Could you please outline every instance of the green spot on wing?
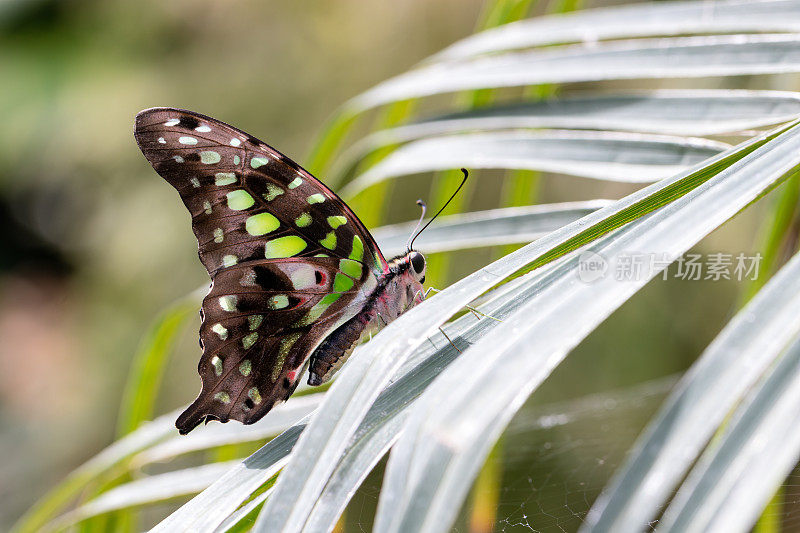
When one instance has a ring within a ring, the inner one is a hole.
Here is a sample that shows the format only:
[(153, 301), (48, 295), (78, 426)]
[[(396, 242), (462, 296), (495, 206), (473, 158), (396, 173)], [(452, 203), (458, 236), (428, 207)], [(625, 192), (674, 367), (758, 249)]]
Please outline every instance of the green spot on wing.
[(295, 219), (296, 226), (301, 227), (306, 227), (310, 225), (312, 221), (312, 217), (307, 213), (303, 213)]
[(334, 229), (338, 228), (339, 226), (343, 225), (347, 222), (347, 218), (343, 216), (338, 215), (336, 216), (331, 216), (327, 217), (328, 224)]
[(307, 326), (317, 321), (327, 309), (329, 307), (341, 297), (341, 293), (330, 293), (322, 298), (319, 302), (312, 307), (307, 314), (294, 324), (299, 327)]
[(263, 194), (263, 197), (268, 201), (272, 201), (278, 196), (284, 194), (284, 191), (279, 187), (275, 185), (270, 183), (271, 184), (267, 184), (267, 193)]
[(299, 340), (303, 333), (293, 333), (283, 338), (280, 343), (278, 355), (271, 375), (273, 383), (279, 377), (288, 354), (293, 345)]
[(325, 201), (325, 196), (319, 193), (311, 195), (307, 198), (307, 203), (312, 204), (321, 203)]
[(342, 272), (351, 277), (355, 279), (360, 279), (362, 271), (362, 266), (359, 262), (348, 259), (342, 259), (339, 263), (339, 268)]
[(268, 159), (263, 157), (253, 157), (250, 162), (251, 167), (255, 169), (267, 164), (268, 163)]
[(215, 375), (220, 376), (222, 376), (221, 375), (223, 371), (223, 363), (221, 359), (217, 356), (216, 355), (212, 357), (211, 362), (214, 368)]
[(345, 292), (351, 288), (354, 284), (354, 280), (351, 278), (341, 273), (336, 273), (333, 286), (333, 290), (336, 292)]
[(243, 210), (253, 206), (255, 201), (249, 193), (243, 190), (238, 189), (233, 191), (228, 192), (226, 196), (227, 198), (228, 207), (233, 210)]
[(307, 246), (306, 241), (297, 236), (285, 236), (270, 241), (265, 244), (265, 258), (269, 259), (274, 258), (286, 258), (294, 256), (304, 250)]
[(215, 185), (220, 186), (230, 185), (231, 184), (236, 183), (237, 179), (236, 174), (231, 172), (220, 172), (215, 174)]
[(258, 333), (254, 332), (249, 334), (242, 338), (242, 344), (244, 349), (248, 349), (252, 347), (255, 343), (259, 337)]
[(222, 159), (219, 153), (215, 151), (200, 151), (201, 162), (205, 164), (213, 164), (217, 163)]
[(263, 320), (264, 316), (262, 315), (249, 315), (248, 318), (249, 328), (251, 331), (257, 329), (261, 324)]
[(332, 231), (327, 234), (325, 238), (319, 242), (326, 248), (332, 250), (336, 247), (337, 240), (335, 232)]
[[(288, 296), (281, 294), (277, 295), (271, 297), (268, 301), (268, 306), (272, 309), (282, 309), (287, 307), (289, 303)], [(256, 329), (254, 328), (251, 327), (251, 329)]]
[(248, 390), (248, 397), (257, 405), (261, 403), (262, 399), (258, 389), (255, 387), (253, 387)]
[(225, 311), (229, 312), (233, 312), (237, 310), (238, 299), (236, 295), (227, 295), (219, 298), (218, 300), (221, 308)]
[(239, 372), (244, 376), (249, 376), (252, 368), (250, 360), (245, 359), (239, 366)]
[(214, 395), (214, 399), (221, 402), (226, 404), (230, 403), (230, 397), (228, 393), (224, 392), (219, 392)]
[(218, 323), (211, 328), (213, 332), (214, 332), (218, 335), (221, 340), (226, 340), (228, 336), (228, 330), (222, 324)]
[(353, 236), (353, 244), (351, 254), (349, 255), (349, 259), (357, 261), (361, 261), (363, 258), (363, 250), (364, 252), (363, 243), (359, 236)]
[(279, 220), (276, 217), (269, 213), (261, 213), (248, 217), (245, 222), (245, 229), (250, 235), (257, 236), (263, 235), (273, 231), (279, 228), (280, 224)]
[(293, 189), (299, 186), (303, 183), (303, 179), (299, 177), (296, 177), (293, 181), (288, 184), (288, 189)]
[(319, 303), (328, 306), (332, 304), (338, 300), (341, 296), (341, 294), (333, 293), (331, 293), (322, 298)]

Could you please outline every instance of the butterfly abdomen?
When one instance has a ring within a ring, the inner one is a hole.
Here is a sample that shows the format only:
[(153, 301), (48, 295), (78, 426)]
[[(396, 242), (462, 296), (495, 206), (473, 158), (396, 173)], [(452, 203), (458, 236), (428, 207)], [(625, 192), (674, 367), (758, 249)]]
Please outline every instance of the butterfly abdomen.
[(338, 328), (326, 338), (314, 352), (311, 357), (310, 373), (308, 381), (309, 385), (317, 386), (326, 382), (344, 362), (357, 345), (362, 341), (364, 334), (376, 328), (373, 323), (377, 317), (377, 311), (373, 308), (363, 311)]
[(361, 311), (330, 334), (316, 349), (310, 358), (309, 385), (319, 386), (329, 380), (332, 376), (344, 363), (356, 346), (394, 320), (404, 312), (421, 301), (422, 285), (411, 276), (407, 269), (397, 271), (393, 271), (383, 276)]

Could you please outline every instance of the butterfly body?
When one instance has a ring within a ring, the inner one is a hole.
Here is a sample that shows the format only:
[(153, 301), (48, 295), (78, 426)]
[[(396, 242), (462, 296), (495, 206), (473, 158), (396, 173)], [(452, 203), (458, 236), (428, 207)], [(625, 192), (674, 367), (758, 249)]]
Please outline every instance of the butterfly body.
[(376, 287), (369, 296), (362, 310), (354, 317), (330, 334), (311, 356), (309, 381), (309, 385), (320, 385), (328, 381), (344, 362), (357, 345), (377, 332), (404, 312), (422, 301), (423, 288), (419, 275), (415, 272), (412, 260), (418, 253), (413, 251), (406, 255), (397, 257), (389, 262), (389, 272), (380, 278)]
[(425, 266), (424, 257), (415, 250), (387, 262), (371, 235), (350, 208), (327, 187), (283, 154), (246, 133), (205, 115), (173, 108), (153, 108), (137, 114), (134, 134), (138, 145), (155, 170), (178, 191), (192, 218), (192, 226), (199, 243), (199, 255), (213, 282), (201, 308), (200, 342), (203, 352), (198, 368), (203, 387), (199, 397), (181, 414), (175, 425), (185, 434), (205, 420), (255, 422), (294, 391), (306, 365), (310, 365), (310, 384), (327, 382), (357, 344), (421, 300)]

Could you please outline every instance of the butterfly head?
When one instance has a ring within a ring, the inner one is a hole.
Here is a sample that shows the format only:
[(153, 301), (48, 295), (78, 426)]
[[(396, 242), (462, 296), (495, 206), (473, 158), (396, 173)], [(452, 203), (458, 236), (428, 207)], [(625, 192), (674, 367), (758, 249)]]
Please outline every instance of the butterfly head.
[(411, 250), (408, 254), (408, 261), (411, 265), (411, 271), (415, 278), (421, 283), (425, 283), (425, 256), (415, 250)]
[(404, 255), (396, 257), (389, 261), (389, 270), (395, 275), (399, 275), (417, 284), (421, 284), (425, 282), (426, 264), (425, 256), (416, 250), (411, 250)]
[(424, 256), (420, 253), (414, 250), (408, 252), (405, 258), (409, 265), (409, 269), (412, 276), (420, 283), (424, 283), (425, 279), (426, 263)]
[(388, 262), (389, 272), (389, 277), (394, 280), (392, 292), (397, 299), (396, 307), (404, 309), (420, 304), (424, 298), (423, 294), (426, 271), (426, 261), (424, 255), (415, 250), (410, 250), (406, 254), (398, 256)]

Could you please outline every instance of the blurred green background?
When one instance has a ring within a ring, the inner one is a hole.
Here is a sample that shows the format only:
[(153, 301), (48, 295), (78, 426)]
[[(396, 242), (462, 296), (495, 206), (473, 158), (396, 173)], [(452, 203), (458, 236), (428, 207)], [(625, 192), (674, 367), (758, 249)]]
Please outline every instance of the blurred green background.
[[(0, 338), (0, 454), (7, 459), (0, 462), (0, 530), (4, 530), (44, 490), (113, 440), (122, 386), (139, 339), (155, 314), (175, 299), (208, 282), (198, 257), (187, 214), (174, 191), (156, 175), (138, 150), (132, 136), (133, 118), (142, 108), (172, 105), (207, 113), (254, 133), (301, 162), (325, 120), (341, 102), (471, 32), (481, 7), (480, 0), (378, 2), (348, 1), (99, 1), (16, 0), (0, 2)], [(162, 409), (173, 408), (193, 398), (200, 386), (196, 371), (197, 348), (194, 322), (186, 333), (187, 344), (165, 380)]]
[[(4, 530), (47, 488), (113, 440), (122, 387), (139, 339), (160, 309), (207, 282), (185, 210), (174, 191), (156, 175), (139, 152), (132, 137), (133, 116), (141, 109), (160, 105), (188, 108), (229, 122), (272, 144), (302, 164), (325, 120), (348, 98), (407, 68), (474, 30), (484, 3), (480, 0), (404, 0), (400, 2), (238, 1), (6, 0), (0, 3), (0, 360), (0, 472), (0, 530)], [(740, 288), (735, 282), (653, 281), (575, 351), (537, 394), (534, 403), (558, 402), (670, 375), (687, 367), (734, 312)], [(536, 456), (518, 453), (514, 432), (529, 411), (523, 410), (512, 425), (504, 486), (516, 488), (502, 494), (499, 514), (507, 512), (504, 529), (523, 528), (519, 500), (528, 502), (532, 468), (543, 469)], [(196, 320), (186, 330), (163, 385), (158, 413), (191, 401), (198, 389)], [(701, 251), (737, 253), (755, 251), (766, 200), (704, 240)], [(634, 187), (548, 174), (542, 181), (539, 202), (621, 197)], [(636, 83), (642, 86), (798, 89), (795, 75), (725, 79)], [(412, 199), (429, 195), (429, 175), (413, 177), (391, 201), (384, 222), (406, 221), (417, 214)], [(471, 210), (498, 207), (502, 173), (482, 172), (468, 203)], [(437, 282), (441, 286), (490, 261), (496, 252), (482, 250), (457, 253), (452, 271)], [(629, 429), (614, 432), (623, 451), (653, 409), (618, 422)], [(378, 479), (373, 478), (351, 506), (375, 506)], [(603, 454), (589, 448), (587, 462)]]

